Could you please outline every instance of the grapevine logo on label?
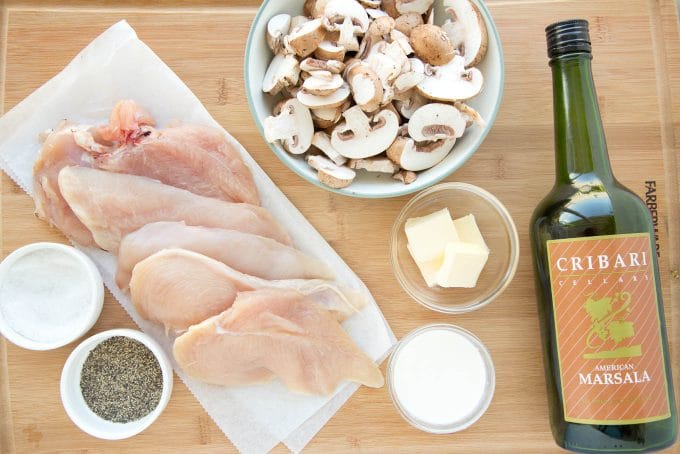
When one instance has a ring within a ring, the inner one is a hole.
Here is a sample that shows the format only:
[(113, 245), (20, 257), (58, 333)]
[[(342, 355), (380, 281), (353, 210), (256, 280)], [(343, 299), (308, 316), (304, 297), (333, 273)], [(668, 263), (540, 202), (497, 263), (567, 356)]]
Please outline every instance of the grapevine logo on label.
[(548, 245), (555, 325), (565, 420), (573, 422), (603, 424), (613, 424), (647, 422), (666, 418), (669, 413), (668, 397), (660, 339), (655, 279), (650, 259), (651, 245), (649, 234), (631, 234), (549, 241)]

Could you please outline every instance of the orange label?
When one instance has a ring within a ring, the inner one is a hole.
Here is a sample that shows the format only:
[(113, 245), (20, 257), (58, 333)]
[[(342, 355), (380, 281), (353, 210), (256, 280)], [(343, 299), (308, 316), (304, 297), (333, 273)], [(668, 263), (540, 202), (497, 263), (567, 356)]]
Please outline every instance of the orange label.
[(648, 422), (668, 418), (670, 414), (661, 338), (654, 269), (649, 234), (629, 234), (548, 241), (548, 248), (554, 317), (565, 421), (593, 424), (630, 424)]

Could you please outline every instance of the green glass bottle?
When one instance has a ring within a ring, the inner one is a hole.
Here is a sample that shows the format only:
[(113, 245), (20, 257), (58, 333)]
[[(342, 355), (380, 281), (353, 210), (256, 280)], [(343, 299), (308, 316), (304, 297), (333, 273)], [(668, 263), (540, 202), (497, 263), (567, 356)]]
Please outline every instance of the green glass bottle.
[(553, 76), (556, 170), (556, 185), (535, 210), (531, 223), (531, 237), (552, 431), (557, 444), (567, 449), (586, 453), (651, 451), (672, 445), (676, 441), (678, 424), (654, 240), (652, 218), (642, 200), (619, 183), (612, 174), (591, 71), (592, 56), (587, 20), (570, 20), (547, 26), (548, 53)]

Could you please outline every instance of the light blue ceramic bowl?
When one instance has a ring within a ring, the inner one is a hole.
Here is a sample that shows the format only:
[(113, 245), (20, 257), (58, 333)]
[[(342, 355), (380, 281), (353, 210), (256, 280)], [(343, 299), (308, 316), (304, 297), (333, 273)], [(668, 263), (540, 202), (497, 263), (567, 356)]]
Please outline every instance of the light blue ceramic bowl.
[[(488, 50), (485, 59), (476, 67), (482, 71), (485, 80), (482, 92), (467, 103), (478, 111), (486, 121), (486, 127), (474, 126), (467, 130), (462, 138), (458, 140), (453, 150), (444, 160), (434, 167), (419, 173), (416, 181), (409, 185), (405, 185), (386, 174), (378, 174), (359, 171), (355, 180), (349, 187), (338, 190), (332, 189), (320, 183), (317, 178), (316, 171), (310, 168), (302, 156), (291, 155), (277, 144), (268, 144), (273, 152), (286, 165), (303, 178), (324, 189), (348, 196), (370, 198), (382, 198), (395, 197), (416, 192), (429, 187), (445, 178), (463, 165), (477, 150), (492, 127), (502, 100), (504, 79), (504, 61), (501, 41), (491, 15), (482, 0), (472, 0), (478, 7), (486, 23), (488, 34)], [(264, 119), (271, 115), (273, 105), (280, 99), (263, 92), (261, 88), (264, 75), (273, 57), (266, 43), (266, 27), (269, 19), (277, 14), (286, 13), (293, 15), (302, 14), (304, 0), (264, 0), (252, 24), (247, 42), (245, 54), (245, 73), (246, 93), (250, 109), (258, 128), (262, 135)], [(448, 17), (444, 14), (441, 0), (436, 0), (435, 15), (435, 22), (442, 22)]]

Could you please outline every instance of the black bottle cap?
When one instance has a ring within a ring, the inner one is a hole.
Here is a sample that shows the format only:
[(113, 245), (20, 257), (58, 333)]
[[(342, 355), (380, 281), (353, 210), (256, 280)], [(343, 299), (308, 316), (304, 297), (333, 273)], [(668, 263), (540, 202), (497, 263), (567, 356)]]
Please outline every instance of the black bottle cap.
[(551, 59), (568, 54), (577, 53), (591, 53), (591, 42), (589, 32), (589, 25), (587, 20), (579, 19), (572, 19), (551, 24), (545, 28), (548, 51), (548, 56)]

